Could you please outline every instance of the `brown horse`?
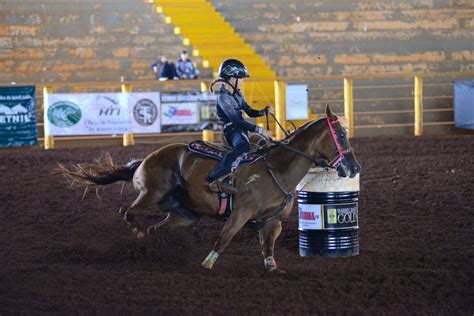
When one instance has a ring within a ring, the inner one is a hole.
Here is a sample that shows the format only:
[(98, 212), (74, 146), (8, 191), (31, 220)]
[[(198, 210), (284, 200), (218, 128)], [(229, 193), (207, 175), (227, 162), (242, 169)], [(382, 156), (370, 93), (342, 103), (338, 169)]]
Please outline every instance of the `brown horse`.
[[(249, 221), (257, 222), (260, 242), (266, 270), (271, 271), (278, 269), (274, 257), (274, 244), (282, 229), (281, 220), (288, 216), (292, 208), (294, 193), (297, 185), (314, 164), (336, 168), (340, 177), (353, 177), (361, 171), (345, 133), (337, 118), (327, 105), (325, 118), (307, 123), (281, 142), (274, 142), (269, 148), (266, 158), (249, 165), (241, 165), (236, 172), (235, 186), (240, 191), (235, 197), (232, 210), (212, 250), (202, 264), (206, 268), (211, 269), (220, 254), (222, 254), (236, 233)], [(164, 220), (150, 227), (146, 232), (151, 233), (158, 229), (186, 226), (196, 222), (202, 216), (216, 216), (219, 203), (217, 194), (209, 191), (206, 179), (208, 172), (217, 164), (215, 160), (190, 152), (186, 144), (171, 144), (155, 151), (141, 161), (133, 161), (124, 166), (116, 166), (111, 163), (107, 166), (99, 164), (79, 167), (75, 170), (62, 169), (65, 175), (84, 184), (104, 185), (119, 181), (133, 181), (133, 185), (139, 195), (124, 213), (124, 218), (132, 224), (133, 230), (140, 239), (145, 234), (137, 228), (134, 215), (148, 207), (155, 206), (167, 216)]]

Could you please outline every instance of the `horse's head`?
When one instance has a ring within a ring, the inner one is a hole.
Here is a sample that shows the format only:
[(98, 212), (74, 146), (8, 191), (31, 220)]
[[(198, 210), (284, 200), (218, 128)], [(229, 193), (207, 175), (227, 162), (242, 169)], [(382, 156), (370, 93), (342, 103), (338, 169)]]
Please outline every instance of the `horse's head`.
[(325, 164), (336, 169), (339, 176), (344, 177), (348, 176), (352, 178), (361, 172), (361, 167), (357, 161), (353, 149), (350, 144), (349, 140), (344, 129), (340, 123), (337, 116), (333, 113), (328, 104), (326, 107), (326, 117), (327, 131), (319, 142), (318, 151), (323, 159)]

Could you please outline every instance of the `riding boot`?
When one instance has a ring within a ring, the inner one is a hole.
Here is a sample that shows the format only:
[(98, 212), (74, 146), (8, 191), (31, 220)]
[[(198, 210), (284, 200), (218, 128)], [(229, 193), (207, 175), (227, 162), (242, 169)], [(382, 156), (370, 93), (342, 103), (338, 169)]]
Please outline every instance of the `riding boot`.
[(233, 173), (229, 173), (231, 174), (225, 175), (217, 179), (212, 181), (209, 185), (210, 190), (214, 192), (223, 192), (230, 195), (234, 195), (238, 193), (238, 190), (233, 186), (234, 178), (235, 180), (235, 176)]

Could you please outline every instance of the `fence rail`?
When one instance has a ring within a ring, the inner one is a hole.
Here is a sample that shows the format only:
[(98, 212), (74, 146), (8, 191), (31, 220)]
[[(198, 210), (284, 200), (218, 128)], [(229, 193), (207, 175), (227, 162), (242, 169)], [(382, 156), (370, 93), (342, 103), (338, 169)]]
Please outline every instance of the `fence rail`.
[[(355, 127), (362, 129), (392, 127), (405, 127), (414, 126), (414, 136), (423, 135), (423, 126), (444, 125), (453, 124), (453, 121), (423, 122), (423, 112), (432, 113), (452, 111), (452, 107), (445, 107), (429, 109), (423, 109), (423, 100), (447, 100), (452, 99), (452, 95), (429, 96), (424, 94), (424, 88), (440, 89), (444, 87), (449, 87), (450, 83), (424, 83), (424, 79), (431, 78), (447, 78), (451, 79), (474, 78), (474, 71), (460, 72), (393, 74), (356, 75), (352, 76), (325, 76), (299, 77), (268, 79), (262, 78), (245, 80), (253, 88), (246, 91), (247, 95), (261, 93), (258, 88), (258, 82), (274, 81), (274, 95), (259, 95), (260, 99), (271, 99), (275, 101), (276, 116), (286, 129), (286, 103), (285, 88), (287, 84), (296, 83), (307, 83), (313, 93), (324, 93), (330, 91), (337, 97), (331, 98), (317, 98), (310, 95), (309, 106), (314, 108), (315, 102), (343, 103), (343, 110), (348, 126), (349, 137), (353, 137)], [(66, 90), (81, 91), (87, 91), (101, 89), (120, 91), (124, 93), (135, 91), (176, 91), (197, 90), (206, 91), (211, 79), (206, 80), (185, 80), (160, 82), (156, 81), (99, 82), (53, 83), (41, 83), (36, 85), (39, 89), (38, 97), (45, 99), (52, 93)], [(413, 123), (402, 123), (360, 124), (355, 126), (353, 117), (364, 115), (388, 115), (391, 114), (414, 114)], [(412, 109), (406, 108), (383, 110), (360, 110), (354, 109), (354, 103), (361, 102), (372, 103), (381, 102), (408, 101), (413, 100)], [(354, 90), (359, 91), (367, 90), (369, 94), (374, 89), (407, 89), (412, 87), (412, 96), (376, 97), (354, 98)], [(45, 133), (43, 137), (45, 149), (53, 149), (55, 140), (73, 141), (83, 139), (113, 139), (118, 137), (105, 135), (82, 137), (84, 136), (54, 137)], [(364, 83), (358, 86), (357, 81), (377, 80), (375, 79), (413, 79), (413, 84), (393, 84), (368, 85)], [(124, 146), (129, 146), (135, 144), (135, 134), (124, 134), (122, 137)], [(315, 83), (334, 81), (337, 85), (322, 87), (314, 84)], [(277, 138), (283, 137), (282, 132), (276, 129), (275, 134)], [(207, 131), (202, 136), (207, 139), (212, 138)], [(138, 135), (142, 137), (155, 137), (158, 135)], [(38, 126), (44, 128), (44, 123), (39, 122)], [(195, 133), (183, 133), (194, 136), (199, 135)], [(40, 107), (41, 114), (44, 108)], [(177, 135), (165, 134), (174, 137)], [(34, 83), (21, 83), (34, 85)]]

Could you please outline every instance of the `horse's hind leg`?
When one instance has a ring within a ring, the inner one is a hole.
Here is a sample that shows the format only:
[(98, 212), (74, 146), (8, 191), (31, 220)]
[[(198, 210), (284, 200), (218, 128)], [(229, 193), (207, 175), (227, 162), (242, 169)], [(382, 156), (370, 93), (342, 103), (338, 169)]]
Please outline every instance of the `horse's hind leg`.
[(126, 210), (123, 215), (125, 221), (129, 224), (132, 229), (132, 232), (139, 238), (144, 238), (144, 233), (139, 230), (137, 221), (135, 220), (135, 216), (138, 212), (143, 210), (154, 205), (159, 201), (160, 195), (152, 191), (144, 190), (140, 191), (139, 195), (136, 199)]
[(274, 247), (276, 239), (278, 238), (282, 230), (282, 226), (280, 220), (275, 219), (265, 223), (263, 227), (259, 231), (259, 236), (260, 242), (262, 249), (262, 253), (264, 257), (264, 266), (267, 271), (272, 271), (277, 270), (277, 266), (274, 257)]
[(187, 208), (181, 203), (180, 203), (176, 197), (171, 195), (162, 202), (158, 203), (159, 210), (163, 212), (168, 213), (167, 217), (162, 221), (154, 225), (150, 226), (147, 230), (148, 234), (151, 234), (155, 232), (160, 228), (165, 228), (172, 229), (187, 226), (192, 224), (198, 221), (201, 216)]
[(196, 218), (191, 218), (183, 217), (176, 213), (172, 212), (173, 213), (168, 213), (165, 219), (158, 223), (154, 225), (148, 227), (147, 232), (150, 235), (155, 233), (160, 229), (173, 229), (175, 228), (188, 226), (198, 221), (200, 217)]

